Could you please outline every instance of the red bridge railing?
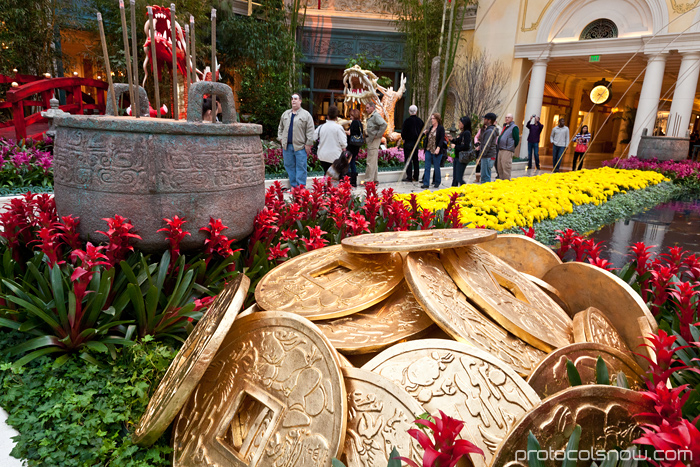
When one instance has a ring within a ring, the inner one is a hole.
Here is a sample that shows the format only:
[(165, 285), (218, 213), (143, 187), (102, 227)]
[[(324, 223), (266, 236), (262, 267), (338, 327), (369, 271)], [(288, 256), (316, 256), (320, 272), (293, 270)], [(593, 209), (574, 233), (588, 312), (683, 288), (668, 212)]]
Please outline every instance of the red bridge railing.
[[(0, 128), (14, 126), (16, 139), (19, 140), (27, 137), (27, 127), (35, 123), (48, 121), (41, 116), (41, 111), (25, 116), (25, 107), (40, 107), (44, 110), (50, 109), (50, 100), (58, 89), (66, 91), (66, 104), (58, 107), (62, 110), (72, 114), (83, 114), (85, 110), (96, 110), (101, 114), (105, 114), (105, 93), (109, 85), (103, 81), (87, 78), (69, 77), (49, 78), (32, 81), (7, 91), (5, 102), (0, 102), (0, 108), (12, 108), (13, 120), (0, 124)], [(96, 93), (96, 103), (86, 103), (84, 99), (93, 100), (88, 95), (82, 92), (82, 86), (95, 88)], [(31, 100), (38, 96), (39, 100)]]

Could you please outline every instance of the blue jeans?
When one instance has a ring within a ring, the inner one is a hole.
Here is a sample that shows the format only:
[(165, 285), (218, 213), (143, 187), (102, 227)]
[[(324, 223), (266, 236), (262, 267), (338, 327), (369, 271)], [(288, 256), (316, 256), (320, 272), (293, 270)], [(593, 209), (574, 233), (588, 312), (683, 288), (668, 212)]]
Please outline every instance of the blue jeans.
[(535, 165), (538, 169), (540, 168), (539, 153), (539, 143), (528, 142), (528, 163), (527, 168), (530, 169), (532, 168), (532, 159), (534, 153)]
[(460, 162), (457, 153), (453, 158), (453, 176), (452, 187), (457, 187), (462, 185), (466, 183), (463, 178), (464, 178), (464, 173), (467, 165)]
[(433, 178), (435, 187), (439, 186), (441, 177), (440, 168), (440, 163), (442, 158), (442, 154), (433, 154), (426, 150), (425, 153), (425, 168), (423, 178), (423, 185), (430, 186), (430, 179), (431, 165), (434, 165), (434, 176)]
[(307, 154), (304, 148), (295, 152), (292, 144), (288, 144), (286, 149), (283, 150), (283, 155), (284, 165), (289, 177), (291, 186), (294, 187), (301, 185), (305, 186), (307, 177)]
[(481, 183), (491, 182), (491, 173), (494, 166), (495, 160), (487, 157), (485, 158), (482, 157), (481, 164)]
[(561, 160), (564, 152), (566, 148), (564, 147), (553, 145), (553, 172), (559, 172), (561, 168)]

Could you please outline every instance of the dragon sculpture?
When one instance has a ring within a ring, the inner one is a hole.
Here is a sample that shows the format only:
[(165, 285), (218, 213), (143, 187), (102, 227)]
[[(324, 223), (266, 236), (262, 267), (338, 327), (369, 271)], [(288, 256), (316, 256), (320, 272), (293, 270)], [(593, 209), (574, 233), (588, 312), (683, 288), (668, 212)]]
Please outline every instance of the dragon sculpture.
[[(378, 110), (387, 123), (387, 128), (385, 132), (385, 137), (391, 141), (398, 141), (401, 133), (395, 132), (394, 117), (396, 103), (400, 100), (405, 91), (406, 79), (402, 73), (399, 88), (395, 91), (392, 86), (386, 88), (378, 84), (378, 78), (371, 70), (363, 70), (359, 65), (355, 65), (344, 70), (343, 77), (345, 102), (354, 103), (364, 105), (370, 102), (375, 102)], [(378, 92), (382, 94), (381, 100)]]
[[(146, 40), (143, 46), (145, 54), (145, 58), (143, 62), (144, 77), (143, 82), (144, 87), (149, 74), (149, 70), (152, 68), (151, 41), (155, 41), (156, 63), (159, 80), (162, 76), (163, 67), (165, 66), (172, 70), (172, 57), (175, 52), (177, 60), (177, 69), (183, 78), (180, 83), (184, 83), (184, 77), (187, 72), (187, 60), (190, 60), (190, 67), (196, 62), (188, 54), (185, 40), (182, 29), (177, 21), (171, 21), (171, 13), (169, 8), (158, 6), (152, 6), (155, 36), (151, 38), (150, 19), (145, 22), (144, 29)], [(212, 81), (212, 76), (209, 66), (203, 72), (195, 68), (197, 81)], [(187, 87), (183, 86), (179, 93), (184, 103), (180, 108), (180, 118), (184, 117), (187, 109)], [(216, 77), (218, 82), (220, 65), (217, 64)], [(175, 33), (173, 38), (173, 25)], [(173, 41), (175, 45), (173, 52)]]

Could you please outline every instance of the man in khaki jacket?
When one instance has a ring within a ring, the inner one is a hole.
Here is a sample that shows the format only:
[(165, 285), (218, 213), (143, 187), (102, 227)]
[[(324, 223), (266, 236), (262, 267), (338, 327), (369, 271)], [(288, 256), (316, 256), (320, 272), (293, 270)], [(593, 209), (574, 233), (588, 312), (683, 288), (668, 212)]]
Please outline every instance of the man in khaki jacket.
[(278, 129), (278, 139), (282, 145), (284, 165), (289, 177), (291, 187), (305, 186), (307, 177), (307, 158), (313, 144), (314, 132), (314, 123), (311, 114), (301, 107), (301, 96), (297, 93), (293, 93), (291, 101), (291, 109), (284, 112), (281, 117)]
[(373, 101), (365, 105), (365, 111), (368, 116), (366, 123), (366, 128), (365, 132), (367, 137), (367, 156), (365, 176), (364, 181), (367, 182), (373, 181), (378, 183), (378, 152), (382, 137), (387, 127), (387, 123), (376, 110), (376, 105)]

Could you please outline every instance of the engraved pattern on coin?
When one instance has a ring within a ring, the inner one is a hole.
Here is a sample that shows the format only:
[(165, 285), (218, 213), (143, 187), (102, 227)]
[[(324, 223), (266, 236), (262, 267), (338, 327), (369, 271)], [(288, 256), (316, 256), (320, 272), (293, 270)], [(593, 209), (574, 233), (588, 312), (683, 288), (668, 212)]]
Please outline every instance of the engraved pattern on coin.
[[(632, 446), (632, 441), (643, 433), (639, 425), (652, 421), (640, 414), (653, 412), (652, 404), (638, 392), (613, 386), (595, 385), (586, 385), (567, 389), (546, 399), (521, 419), (503, 442), (494, 457), (491, 467), (528, 467), (527, 459), (516, 458), (516, 451), (525, 452), (527, 448), (528, 432), (532, 432), (539, 442), (543, 450), (556, 452), (565, 449), (570, 435), (577, 424), (582, 426), (582, 434), (578, 445), (579, 452), (596, 452), (600, 450), (610, 450), (619, 447), (624, 449)], [(561, 466), (561, 457), (552, 456), (543, 462), (546, 467)]]
[(293, 314), (281, 312), (261, 312), (238, 320), (176, 421), (173, 434), (174, 466), (215, 466), (328, 467), (331, 457), (337, 457), (344, 442), (347, 418), (346, 394), (339, 365), (332, 347), (315, 326)]
[(381, 350), (393, 344), (418, 336), (434, 323), (413, 296), (406, 283), (402, 282), (390, 297), (366, 310), (345, 317), (315, 322), (337, 350), (350, 354), (367, 353)]
[(458, 341), (467, 343), (492, 354), (512, 367), (521, 375), (528, 375), (543, 358), (546, 354), (507, 332), (483, 314), (467, 301), (466, 296), (462, 293), (444, 268), (436, 252), (418, 252), (409, 254), (405, 261), (405, 271), (406, 279), (416, 298), (430, 316), (445, 332)]
[(506, 364), (485, 352), (463, 343), (438, 339), (426, 339), (417, 341), (398, 344), (384, 351), (368, 362), (362, 368), (372, 371), (393, 381), (418, 400), (429, 413), (436, 414), (441, 410), (466, 422), (461, 435), (474, 443), (484, 451), (485, 459), (480, 456), (471, 456), (472, 461), (476, 467), (488, 466), (497, 447), (508, 432), (540, 399), (532, 388)]
[[(601, 311), (593, 307), (589, 308), (574, 315), (574, 337), (577, 342), (594, 342), (607, 345), (623, 352), (630, 352), (630, 350), (621, 337), (613, 325)], [(583, 332), (583, 340), (577, 340), (577, 336), (581, 336)]]
[(251, 280), (244, 274), (240, 274), (222, 290), (187, 339), (171, 363), (153, 395), (134, 433), (134, 441), (140, 444), (149, 445), (156, 441), (175, 417), (182, 406), (187, 400), (221, 345), (244, 302)]
[(348, 399), (348, 425), (344, 451), (348, 467), (385, 467), (390, 459), (391, 450), (395, 447), (401, 455), (420, 463), (422, 458), (422, 448), (406, 431), (416, 427), (412, 422), (425, 411), (420, 404), (396, 384), (370, 371), (354, 368), (342, 368)]
[(556, 350), (549, 354), (537, 367), (528, 378), (528, 382), (541, 398), (545, 398), (570, 387), (566, 365), (567, 359), (572, 361), (578, 370), (583, 384), (596, 384), (596, 370), (597, 357), (601, 357), (607, 366), (612, 385), (616, 383), (619, 372), (624, 372), (630, 388), (637, 390), (643, 386), (643, 370), (630, 356), (612, 347), (597, 343), (584, 342), (569, 345)]
[(385, 232), (348, 237), (342, 240), (342, 244), (345, 249), (354, 253), (383, 253), (387, 252), (437, 250), (445, 248), (452, 248), (490, 241), (496, 238), (496, 231), (484, 229), (457, 228), (459, 229), (443, 229), (412, 231)]
[(476, 246), (469, 246), (461, 248), (442, 251), (441, 258), (444, 262), (445, 267), (462, 291), (492, 318), (509, 331), (535, 347), (547, 352), (572, 342), (572, 321), (560, 307), (540, 289), (499, 258)]
[(403, 278), (402, 261), (400, 254), (357, 255), (344, 251), (341, 245), (314, 250), (296, 257), (278, 266), (261, 279), (255, 290), (256, 301), (261, 308), (268, 310), (290, 311), (313, 320), (327, 319), (344, 316), (363, 310), (379, 302), (390, 295)]
[(537, 278), (543, 277), (546, 272), (553, 267), (563, 262), (551, 248), (529, 237), (518, 234), (499, 234), (495, 240), (478, 245), (483, 249), (493, 254), (507, 263), (519, 272), (527, 274)]

